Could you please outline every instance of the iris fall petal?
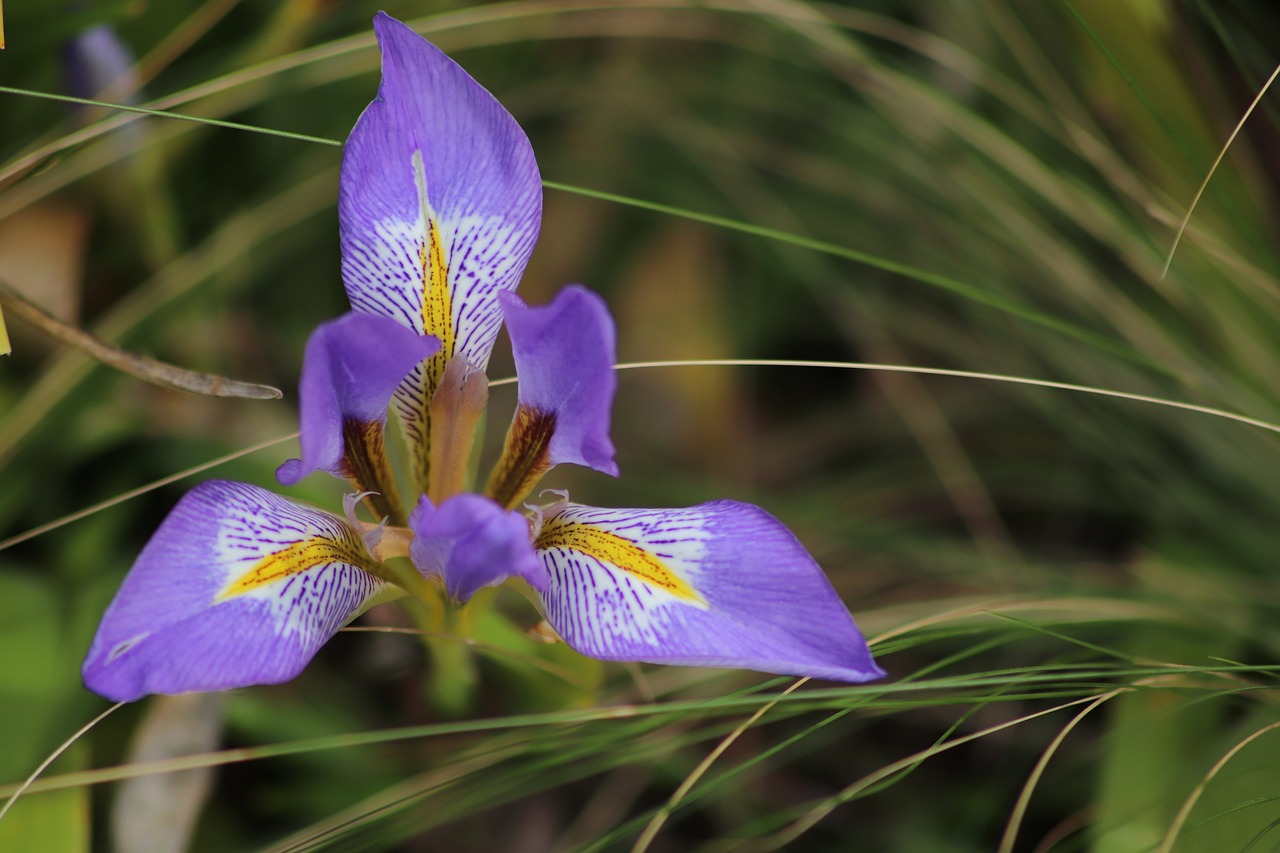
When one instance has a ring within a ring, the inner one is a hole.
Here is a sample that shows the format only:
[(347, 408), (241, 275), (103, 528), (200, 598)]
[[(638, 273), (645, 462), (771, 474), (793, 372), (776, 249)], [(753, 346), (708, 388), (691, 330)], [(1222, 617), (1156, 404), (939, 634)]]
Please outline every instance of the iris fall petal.
[(592, 657), (610, 660), (743, 668), (775, 673), (857, 682), (883, 677), (854, 621), (815, 562), (785, 526), (756, 506), (732, 501), (718, 501), (684, 509), (602, 509), (569, 504), (549, 513), (534, 546), (549, 575), (542, 595), (548, 621), (573, 648)]
[(370, 562), (359, 533), (340, 518), (293, 503), (252, 485), (215, 480), (197, 486), (178, 503), (140, 555), (104, 616), (82, 669), (87, 687), (115, 701), (131, 701), (151, 693), (171, 694), (284, 682), (298, 675), (323, 643), (381, 592), (385, 584), (370, 571)]

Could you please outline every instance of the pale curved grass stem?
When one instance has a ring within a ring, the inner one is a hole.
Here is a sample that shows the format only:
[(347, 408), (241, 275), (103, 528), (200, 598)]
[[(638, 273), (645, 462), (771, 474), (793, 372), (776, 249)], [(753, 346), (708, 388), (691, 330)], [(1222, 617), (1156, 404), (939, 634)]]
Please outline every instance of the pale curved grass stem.
[(1265, 734), (1280, 727), (1280, 722), (1275, 722), (1256, 731), (1235, 745), (1216, 762), (1182, 805), (1169, 828), (1158, 849), (1158, 853), (1169, 853), (1195, 805), (1214, 777), (1242, 750), (1253, 741)]
[[(1153, 404), (1222, 418), (1280, 434), (1280, 425), (1226, 410), (1192, 403), (1115, 390), (1062, 382), (1003, 374), (931, 367), (853, 362), (763, 359), (697, 359), (693, 360), (632, 362), (615, 365), (618, 370), (666, 367), (731, 366), (798, 367), (858, 370), (874, 370), (992, 381), (1069, 391)], [(516, 377), (491, 381), (491, 387), (516, 383)]]
[(920, 751), (885, 766), (861, 778), (833, 796), (820, 801), (807, 814), (784, 829), (755, 843), (743, 845), (740, 849), (754, 851), (770, 851), (784, 848), (809, 831), (837, 808), (874, 784), (914, 765), (942, 753), (982, 738), (1062, 710), (1098, 700), (1098, 696), (1087, 696), (1013, 719)]
[[(702, 359), (694, 360), (631, 362), (615, 365), (617, 370), (675, 367), (728, 366), (796, 367), (860, 370), (877, 370), (1001, 382), (1076, 392), (1141, 402), (1209, 415), (1280, 433), (1280, 425), (1221, 409), (1151, 396), (1062, 382), (1001, 374), (916, 366), (847, 362), (758, 359)], [(0, 542), (0, 551), (4, 549), (175, 481), (242, 456), (297, 437), (297, 433), (279, 437), (143, 486), (119, 496)], [(506, 377), (490, 381), (490, 388), (516, 384), (516, 377)]]
[(781, 697), (785, 697), (810, 680), (806, 677), (798, 680), (781, 693), (779, 697), (763, 705), (719, 742), (715, 748), (696, 766), (649, 822), (631, 849), (631, 853), (645, 853), (670, 815), (692, 788), (728, 748), (766, 713), (775, 706)]
[(210, 461), (154, 481), (89, 507), (50, 522), (4, 540), (0, 541), (0, 551), (64, 526), (141, 495), (190, 476), (213, 468), (242, 457), (296, 438), (299, 434), (295, 432), (288, 435), (277, 437), (225, 455)]
[(1044, 750), (1026, 781), (1011, 814), (997, 853), (1012, 853), (1019, 829), (1032, 795), (1050, 760), (1073, 729), (1089, 714), (1103, 703), (1126, 691), (1121, 688), (1101, 696), (1084, 708), (1063, 727)]
[(86, 734), (101, 721), (126, 703), (118, 702), (109, 707), (76, 732), (46, 757), (12, 794), (0, 809), (0, 820), (4, 817), (24, 792), (29, 789), (44, 770), (48, 767), (80, 738)]
[(1280, 65), (1278, 65), (1262, 87), (1233, 129), (1201, 183), (1178, 228), (1162, 269), (1161, 278), (1165, 277), (1170, 269), (1174, 255), (1193, 213), (1205, 191), (1211, 179), (1244, 125), (1280, 73)]

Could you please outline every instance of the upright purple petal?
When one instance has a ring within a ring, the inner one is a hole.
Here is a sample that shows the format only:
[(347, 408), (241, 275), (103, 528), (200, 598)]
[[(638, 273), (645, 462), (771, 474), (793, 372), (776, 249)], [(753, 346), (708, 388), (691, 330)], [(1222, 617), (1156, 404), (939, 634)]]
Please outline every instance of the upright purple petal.
[(525, 578), (536, 588), (543, 587), (545, 574), (532, 549), (528, 523), (524, 516), (504, 509), (489, 499), (473, 494), (460, 494), (445, 501), (437, 508), (425, 495), (410, 517), (410, 525), (415, 535), (410, 547), (410, 557), (423, 575), (441, 577), (450, 596), (464, 602), (483, 587), (495, 585), (512, 576)]
[(83, 666), (84, 683), (92, 690), (114, 701), (131, 701), (151, 693), (171, 694), (284, 682), (298, 675), (323, 643), (386, 587), (375, 574), (359, 533), (342, 519), (293, 503), (252, 485), (213, 480), (196, 487), (179, 502), (143, 550), (103, 618)]
[(346, 142), (341, 173), (339, 208), (345, 286), (354, 310), (389, 316), (412, 330), (439, 338), (442, 351), (412, 377), (396, 398), (411, 438), (421, 481), (426, 481), (429, 400), (447, 361), (459, 354), (481, 370), (486, 367), (501, 320), (496, 293), (516, 288), (536, 241), (541, 217), (541, 183), (532, 149), (522, 130), (500, 103), (446, 55), (398, 21), (380, 12), (374, 23), (383, 57), (382, 80), (377, 97), (365, 110)]
[(733, 501), (718, 501), (684, 509), (602, 509), (569, 504), (550, 512), (534, 545), (549, 575), (543, 597), (548, 621), (572, 647), (586, 655), (607, 660), (743, 668), (775, 673), (857, 682), (883, 677), (854, 621), (815, 562), (785, 526), (760, 508)]
[(421, 336), (386, 318), (373, 315), (348, 313), (315, 329), (305, 349), (300, 385), (300, 444), (303, 458), (286, 461), (276, 473), (281, 485), (293, 485), (312, 472), (320, 469), (336, 476), (358, 480), (358, 488), (380, 491), (390, 485), (366, 480), (380, 480), (383, 474), (370, 468), (384, 468), (385, 457), (370, 459), (371, 451), (381, 456), (381, 439), (391, 395), (409, 372), (439, 349), (439, 343), (433, 338)]
[(527, 494), (545, 472), (558, 463), (577, 463), (617, 477), (618, 471), (609, 434), (611, 409), (615, 388), (615, 330), (606, 306), (601, 297), (576, 284), (562, 289), (548, 306), (528, 307), (515, 294), (502, 294), (501, 299), (519, 380), (517, 410), (508, 433), (504, 451), (490, 479), (489, 492), (504, 506), (513, 506)]

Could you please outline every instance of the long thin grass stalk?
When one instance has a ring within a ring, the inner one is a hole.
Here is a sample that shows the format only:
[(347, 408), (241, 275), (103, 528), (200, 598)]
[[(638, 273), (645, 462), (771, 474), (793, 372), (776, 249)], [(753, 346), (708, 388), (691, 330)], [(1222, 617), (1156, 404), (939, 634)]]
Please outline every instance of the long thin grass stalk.
[(9, 786), (8, 796), (0, 810), (0, 821), (10, 811), (21, 795), (32, 788), (41, 774), (67, 750), (105, 719), (125, 704), (115, 703), (96, 716), (73, 734), (41, 761), (28, 777), (18, 786)]

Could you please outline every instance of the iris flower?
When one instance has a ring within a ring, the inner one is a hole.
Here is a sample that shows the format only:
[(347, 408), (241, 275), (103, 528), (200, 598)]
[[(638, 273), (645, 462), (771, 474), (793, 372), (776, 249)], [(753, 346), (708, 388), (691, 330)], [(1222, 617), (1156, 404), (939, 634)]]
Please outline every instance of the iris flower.
[[(344, 145), (339, 198), (342, 276), (353, 311), (316, 329), (306, 346), (300, 383), (300, 458), (286, 461), (276, 475), (287, 486), (318, 470), (346, 479), (354, 487), (342, 515), (324, 512), (245, 483), (207, 481), (183, 497), (144, 548), (103, 619), (83, 667), (88, 687), (113, 700), (283, 682), (297, 675), (332, 634), (376, 601), (403, 593), (385, 561), (402, 556), (459, 603), (482, 588), (517, 578), (535, 591), (550, 625), (574, 650), (599, 659), (740, 668), (858, 682), (882, 676), (856, 626), (818, 565), (786, 527), (759, 507), (726, 499), (683, 509), (612, 509), (578, 505), (559, 494), (537, 506), (524, 503), (544, 473), (567, 462), (618, 475), (608, 424), (615, 389), (613, 324), (602, 298), (579, 286), (565, 287), (548, 306), (527, 307), (514, 293), (539, 233), (542, 187), (531, 146), (512, 116), (456, 63), (404, 25), (381, 13), (374, 21), (383, 60), (381, 87)], [(474, 436), (487, 400), (486, 366), (499, 329), (506, 325), (518, 374), (518, 401), (502, 451), (481, 493), (467, 492)], [(411, 504), (404, 503), (385, 449), (388, 411), (394, 409), (407, 445)], [(382, 525), (356, 520), (356, 502), (363, 500)]]

